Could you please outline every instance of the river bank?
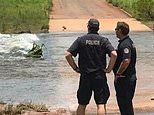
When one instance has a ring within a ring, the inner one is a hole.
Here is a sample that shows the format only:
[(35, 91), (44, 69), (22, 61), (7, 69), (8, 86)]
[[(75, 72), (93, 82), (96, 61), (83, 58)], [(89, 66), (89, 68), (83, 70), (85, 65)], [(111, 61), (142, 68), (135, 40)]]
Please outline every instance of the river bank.
[[(96, 1), (96, 3), (92, 4), (94, 2), (84, 1), (80, 1), (77, 3), (72, 3), (72, 2), (68, 0), (62, 1), (64, 0), (54, 0), (54, 3), (52, 3), (52, 0), (37, 1), (37, 3), (35, 0), (27, 1), (21, 0), (23, 1), (19, 1), (5, 0), (7, 1), (2, 1), (0, 4), (1, 8), (0, 9), (1, 16), (0, 29), (0, 33), (11, 33), (9, 34), (16, 33), (38, 33), (58, 31), (64, 31), (62, 30), (71, 31), (86, 31), (85, 27), (85, 23), (87, 23), (87, 20), (92, 17), (97, 18), (101, 20), (103, 19), (103, 31), (114, 31), (113, 27), (111, 26), (115, 25), (114, 21), (106, 21), (106, 19), (114, 19), (112, 20), (118, 19), (120, 20), (126, 18), (130, 18), (130, 16), (122, 12), (120, 8), (114, 7), (110, 4), (107, 3), (106, 0)], [(142, 31), (149, 31), (149, 28), (153, 29), (154, 22), (153, 21), (149, 22), (146, 21), (142, 22), (142, 23), (132, 18), (132, 20), (135, 20), (134, 23), (141, 23), (142, 27), (139, 26), (138, 28), (134, 27), (130, 24), (131, 25), (133, 29), (136, 28), (135, 30)], [(77, 10), (71, 9), (71, 8), (72, 5)], [(146, 29), (141, 29), (141, 28), (146, 25)], [(77, 21), (71, 19), (82, 19)], [(64, 30), (63, 27), (67, 27)], [(23, 5), (26, 3), (28, 5)], [(86, 19), (86, 21), (82, 21)], [(74, 22), (76, 23), (72, 23), (72, 21)], [(63, 20), (66, 19), (65, 21)], [(104, 25), (105, 22), (105, 27)]]
[[(1, 102), (0, 107), (0, 114), (3, 115), (11, 115), (9, 114), (14, 115), (76, 115), (76, 110), (70, 110), (70, 108), (54, 108), (46, 107), (45, 105), (33, 104), (22, 104), (22, 103), (18, 105), (10, 105), (2, 104)], [(152, 106), (148, 104), (148, 105), (144, 103), (144, 105), (143, 107), (139, 106), (141, 107), (134, 107), (134, 109), (135, 115), (153, 115), (154, 113), (154, 111), (153, 106)], [(107, 104), (107, 115), (120, 115), (120, 113), (117, 106), (115, 105), (113, 105)], [(96, 107), (88, 107), (89, 105), (88, 105), (86, 111), (86, 115), (95, 115), (97, 114)], [(92, 103), (91, 105), (90, 103), (90, 106), (95, 103), (91, 101)], [(153, 104), (154, 104), (154, 103), (150, 103)]]
[[(52, 10), (50, 13), (49, 28), (49, 32), (63, 32), (61, 31), (68, 32), (77, 32), (87, 31), (87, 25), (86, 25), (90, 17), (91, 18), (95, 18), (99, 19), (100, 23), (101, 23), (100, 28), (101, 31), (110, 31), (110, 32), (114, 31), (117, 22), (120, 21), (124, 21), (128, 23), (130, 25), (131, 31), (153, 31), (149, 27), (134, 18), (131, 17), (128, 13), (124, 12), (121, 8), (117, 7), (115, 7), (111, 4), (108, 4), (106, 0), (96, 1), (95, 2), (95, 3), (91, 0), (78, 1), (64, 0), (53, 0), (53, 4)], [(76, 8), (76, 10), (73, 9)]]

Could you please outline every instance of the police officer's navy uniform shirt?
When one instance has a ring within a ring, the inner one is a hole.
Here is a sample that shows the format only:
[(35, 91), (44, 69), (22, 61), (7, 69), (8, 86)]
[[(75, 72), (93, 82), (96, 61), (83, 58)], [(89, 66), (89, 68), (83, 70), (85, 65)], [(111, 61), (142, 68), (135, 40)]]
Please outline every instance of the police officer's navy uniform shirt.
[(81, 73), (89, 73), (98, 71), (104, 69), (102, 68), (106, 68), (106, 54), (110, 54), (114, 49), (113, 47), (107, 38), (102, 37), (97, 34), (87, 33), (89, 34), (79, 37), (78, 37), (67, 51), (71, 53), (75, 58), (78, 53), (79, 53), (79, 58), (78, 63)]
[(113, 70), (116, 75), (116, 71), (117, 72), (119, 67), (121, 63), (124, 59), (130, 59), (130, 63), (129, 65), (122, 75), (126, 76), (127, 77), (132, 77), (132, 75), (135, 75), (134, 78), (131, 79), (136, 79), (136, 71), (135, 67), (136, 61), (136, 49), (133, 42), (129, 37), (130, 36), (126, 36), (126, 37), (120, 40), (119, 39), (119, 43), (117, 51), (117, 59)]

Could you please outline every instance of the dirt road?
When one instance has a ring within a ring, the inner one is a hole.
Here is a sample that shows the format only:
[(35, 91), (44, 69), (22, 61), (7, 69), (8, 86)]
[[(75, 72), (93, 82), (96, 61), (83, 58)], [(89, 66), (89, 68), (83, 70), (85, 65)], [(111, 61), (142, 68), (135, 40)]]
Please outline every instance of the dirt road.
[(120, 9), (116, 7), (114, 7), (110, 4), (107, 3), (106, 0), (63, 0), (53, 0), (53, 7), (51, 12), (50, 13), (49, 31), (51, 32), (56, 31), (85, 31), (87, 30), (86, 25), (89, 18), (97, 18), (100, 22), (101, 23), (100, 30), (105, 31), (114, 31), (117, 21), (125, 21), (129, 24), (132, 31), (151, 31), (151, 29), (141, 23), (133, 18), (132, 18), (127, 14), (125, 13)]
[(108, 18), (112, 19), (113, 18), (128, 18), (128, 15), (124, 14), (122, 11), (115, 7), (113, 7), (110, 5), (104, 0), (72, 0), (53, 0), (54, 8), (53, 6), (53, 11), (51, 13), (51, 18), (56, 19), (79, 19), (95, 17), (96, 18), (104, 18), (104, 19)]

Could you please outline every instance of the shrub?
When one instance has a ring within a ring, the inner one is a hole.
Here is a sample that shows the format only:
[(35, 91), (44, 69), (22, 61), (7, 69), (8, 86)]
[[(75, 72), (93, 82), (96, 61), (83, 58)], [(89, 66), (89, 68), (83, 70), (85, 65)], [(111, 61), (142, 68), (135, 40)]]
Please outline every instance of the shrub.
[(45, 25), (48, 25), (49, 20), (48, 17), (49, 13), (48, 13), (52, 5), (52, 0), (1, 0), (0, 5), (0, 20), (1, 18), (0, 25), (0, 33), (17, 33), (29, 31), (34, 32), (42, 32), (41, 27)]
[(154, 18), (154, 1), (152, 0), (141, 0), (143, 1), (139, 0), (137, 1), (136, 2), (136, 8), (138, 15), (137, 13), (138, 17), (139, 17), (143, 19), (153, 20)]

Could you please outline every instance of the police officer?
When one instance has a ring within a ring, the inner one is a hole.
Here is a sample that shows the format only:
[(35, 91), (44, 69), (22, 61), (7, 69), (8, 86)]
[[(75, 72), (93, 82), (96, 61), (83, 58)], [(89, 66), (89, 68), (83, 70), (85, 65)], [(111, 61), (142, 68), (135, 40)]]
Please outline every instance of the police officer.
[(129, 32), (129, 26), (127, 23), (123, 22), (119, 22), (118, 21), (117, 26), (115, 29), (117, 38), (119, 38), (119, 42), (117, 50), (117, 59), (115, 65), (113, 69), (115, 76), (115, 83), (114, 81), (115, 87), (117, 100), (118, 104), (121, 114), (122, 115), (134, 115), (132, 99), (133, 99), (136, 85), (136, 71), (135, 67), (136, 61), (136, 49), (133, 42), (130, 38), (128, 34)]
[[(105, 115), (106, 113), (106, 109), (105, 104), (106, 104), (110, 94), (107, 82), (106, 73), (107, 73), (111, 72), (116, 60), (116, 52), (111, 44), (107, 38), (103, 37), (98, 34), (99, 26), (99, 21), (96, 19), (90, 19), (87, 26), (88, 30), (88, 34), (82, 36), (77, 38), (71, 46), (67, 51), (65, 57), (69, 64), (75, 72), (80, 73), (80, 78), (79, 87), (77, 93), (78, 102), (79, 104), (77, 110), (77, 115), (85, 115), (85, 111), (87, 104), (89, 104), (90, 99), (92, 95), (92, 92), (94, 92), (94, 98), (97, 105), (97, 109), (98, 115)], [(106, 68), (106, 54), (108, 54), (111, 56), (109, 62), (108, 66)], [(74, 60), (73, 56), (76, 57), (77, 55), (79, 53), (78, 66)]]

